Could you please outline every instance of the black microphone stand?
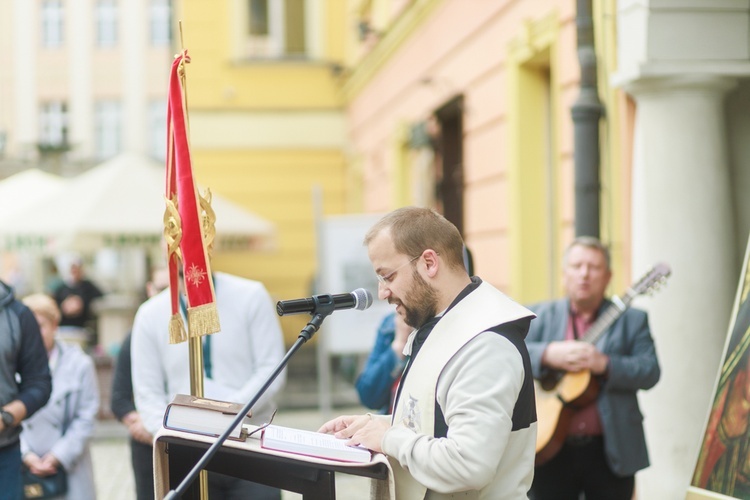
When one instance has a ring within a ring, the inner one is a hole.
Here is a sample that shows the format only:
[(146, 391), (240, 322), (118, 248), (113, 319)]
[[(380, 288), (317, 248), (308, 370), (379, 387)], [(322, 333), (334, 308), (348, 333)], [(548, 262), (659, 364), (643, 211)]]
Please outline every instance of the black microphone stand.
[(333, 301), (320, 301), (315, 297), (316, 307), (311, 320), (301, 331), (296, 341), (263, 385), (255, 395), (238, 413), (234, 420), (209, 448), (177, 487), (167, 493), (163, 500), (170, 500), (180, 498), (210, 460), (218, 451), (230, 434), (242, 421), (253, 406), (266, 391), (287, 364), (293, 354), (317, 332), (325, 318), (335, 310)]

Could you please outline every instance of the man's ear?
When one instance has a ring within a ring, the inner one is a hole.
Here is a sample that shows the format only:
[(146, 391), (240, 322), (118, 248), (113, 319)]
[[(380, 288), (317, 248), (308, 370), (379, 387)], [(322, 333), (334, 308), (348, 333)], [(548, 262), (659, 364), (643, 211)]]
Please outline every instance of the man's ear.
[(437, 252), (431, 249), (428, 249), (423, 252), (422, 257), (425, 263), (425, 268), (427, 275), (431, 278), (435, 276), (439, 268), (440, 263)]

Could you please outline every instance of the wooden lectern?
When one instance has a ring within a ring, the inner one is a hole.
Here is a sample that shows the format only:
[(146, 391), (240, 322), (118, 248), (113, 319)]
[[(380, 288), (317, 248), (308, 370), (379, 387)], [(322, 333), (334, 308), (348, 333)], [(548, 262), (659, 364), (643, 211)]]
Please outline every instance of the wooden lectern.
[[(226, 441), (208, 463), (207, 470), (302, 494), (304, 500), (335, 500), (335, 473), (338, 472), (372, 478), (376, 481), (375, 488), (380, 498), (394, 498), (393, 478), (386, 458), (381, 454), (375, 454), (369, 463), (346, 463), (263, 449), (257, 438), (252, 437), (243, 442)], [(162, 498), (179, 484), (215, 440), (214, 438), (191, 433), (170, 430), (162, 428), (156, 436), (154, 446), (154, 474), (156, 498)], [(201, 495), (196, 480), (188, 489), (182, 499), (198, 500)], [(363, 497), (368, 496), (369, 492), (363, 492)]]

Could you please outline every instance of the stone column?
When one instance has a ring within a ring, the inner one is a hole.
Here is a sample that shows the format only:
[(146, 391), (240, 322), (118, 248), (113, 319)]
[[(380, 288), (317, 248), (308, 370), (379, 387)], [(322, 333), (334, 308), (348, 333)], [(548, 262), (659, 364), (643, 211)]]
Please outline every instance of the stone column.
[(700, 445), (727, 330), (739, 272), (733, 228), (723, 101), (725, 94), (735, 83), (731, 78), (708, 75), (642, 78), (624, 87), (637, 101), (634, 137), (632, 221), (633, 249), (633, 277), (637, 277), (660, 260), (671, 265), (672, 275), (664, 290), (639, 305), (648, 309), (662, 372), (661, 380), (655, 388), (640, 394), (652, 466), (637, 475), (638, 498), (682, 499), (691, 478)]

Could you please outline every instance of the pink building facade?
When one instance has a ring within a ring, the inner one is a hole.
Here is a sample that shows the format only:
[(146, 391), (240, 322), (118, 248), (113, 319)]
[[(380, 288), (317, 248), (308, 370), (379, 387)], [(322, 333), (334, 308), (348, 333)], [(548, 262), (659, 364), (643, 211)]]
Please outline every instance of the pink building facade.
[[(489, 2), (455, 0), (392, 3), (392, 10), (378, 18), (376, 8), (360, 13), (360, 22), (366, 26), (360, 55), (346, 84), (351, 163), (365, 186), (361, 202), (366, 212), (384, 211), (411, 204), (435, 207), (459, 227), (473, 253), (478, 275), (521, 300), (532, 302), (559, 294), (560, 254), (573, 233), (573, 130), (570, 109), (579, 92), (579, 66), (576, 50), (575, 1), (547, 0)], [(628, 236), (622, 217), (628, 199), (617, 148), (607, 151), (608, 182), (619, 184), (604, 195), (605, 239), (613, 243), (617, 262), (623, 261), (624, 242)]]

